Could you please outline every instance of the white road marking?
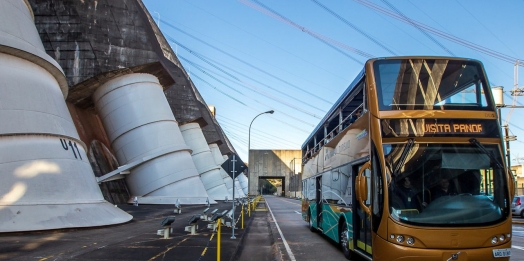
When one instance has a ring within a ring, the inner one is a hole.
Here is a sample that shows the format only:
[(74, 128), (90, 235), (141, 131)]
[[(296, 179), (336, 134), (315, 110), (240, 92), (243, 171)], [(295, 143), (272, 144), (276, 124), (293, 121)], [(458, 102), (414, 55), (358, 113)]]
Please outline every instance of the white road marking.
[(512, 246), (512, 248), (515, 248), (520, 250), (524, 250), (524, 247), (518, 246)]
[(273, 219), (278, 230), (283, 243), (284, 243), (284, 245), (291, 261), (296, 261), (296, 260), (287, 242), (284, 237), (280, 228), (271, 210), (271, 209), (267, 203), (267, 201), (266, 200), (266, 204), (269, 211), (270, 212)]
[(302, 213), (298, 211), (295, 211), (296, 213), (301, 215)]

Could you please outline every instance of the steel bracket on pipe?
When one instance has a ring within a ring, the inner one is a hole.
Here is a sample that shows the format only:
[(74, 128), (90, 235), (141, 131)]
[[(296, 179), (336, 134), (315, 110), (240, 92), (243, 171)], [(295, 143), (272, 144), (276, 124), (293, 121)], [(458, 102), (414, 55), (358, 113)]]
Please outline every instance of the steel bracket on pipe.
[(121, 166), (114, 170), (102, 176), (96, 178), (98, 184), (110, 181), (124, 178), (123, 174), (124, 175), (130, 174), (129, 170), (139, 165), (149, 161), (167, 154), (179, 151), (186, 150), (191, 151), (188, 147), (173, 146), (169, 148), (141, 158), (141, 159), (137, 160), (125, 165)]

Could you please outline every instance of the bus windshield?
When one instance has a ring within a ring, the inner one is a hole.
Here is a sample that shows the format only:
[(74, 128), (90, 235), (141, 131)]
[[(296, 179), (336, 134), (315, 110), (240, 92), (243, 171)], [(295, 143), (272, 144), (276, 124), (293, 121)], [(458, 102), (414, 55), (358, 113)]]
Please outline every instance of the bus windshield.
[(379, 60), (374, 62), (375, 80), (377, 87), (379, 110), (473, 110), (494, 110), (488, 95), (490, 92), (480, 63), (468, 60), (426, 59), (407, 59), (403, 60)]
[(446, 226), (483, 225), (496, 223), (507, 217), (509, 207), (503, 167), (499, 149), (497, 145), (463, 144), (431, 144), (410, 143), (406, 144), (385, 144), (384, 147), (387, 170), (391, 175), (388, 186), (390, 211), (392, 218), (404, 223), (425, 226)]

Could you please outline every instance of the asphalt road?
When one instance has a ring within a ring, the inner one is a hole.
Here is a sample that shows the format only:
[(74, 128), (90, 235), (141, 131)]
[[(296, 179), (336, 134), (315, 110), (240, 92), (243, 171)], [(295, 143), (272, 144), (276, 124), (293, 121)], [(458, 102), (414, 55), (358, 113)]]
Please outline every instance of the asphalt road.
[(524, 223), (524, 219), (522, 218), (513, 217), (514, 222), (522, 222), (523, 224), (518, 224), (514, 223), (513, 225), (512, 240), (512, 257), (509, 259), (512, 261), (524, 261)]
[(302, 220), (301, 213), (301, 204), (300, 200), (265, 195), (266, 202), (273, 216), (270, 215), (270, 223), (274, 227), (279, 227), (282, 233), (279, 233), (278, 229), (273, 228), (273, 234), (276, 238), (276, 242), (281, 252), (287, 254), (289, 259), (285, 258), (285, 260), (346, 260), (342, 252), (337, 245), (319, 233), (311, 232), (307, 226), (306, 222)]
[[(301, 203), (299, 200), (266, 195), (265, 198), (270, 211), (269, 217), (276, 243), (278, 247), (284, 256), (283, 260), (346, 260), (337, 244), (319, 233), (310, 232), (306, 222), (302, 220), (301, 213)], [(519, 217), (513, 217), (514, 222), (512, 236), (512, 254), (511, 261), (524, 261), (524, 219)]]

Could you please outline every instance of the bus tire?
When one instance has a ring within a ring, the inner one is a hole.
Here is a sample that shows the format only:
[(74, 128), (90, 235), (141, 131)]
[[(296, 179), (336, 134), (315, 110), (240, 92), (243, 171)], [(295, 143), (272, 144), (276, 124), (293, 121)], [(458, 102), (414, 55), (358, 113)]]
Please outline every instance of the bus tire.
[(349, 248), (349, 231), (348, 229), (345, 221), (342, 221), (342, 223), (339, 236), (339, 243), (343, 252), (343, 253), (346, 258), (346, 259), (350, 260), (353, 255), (353, 253)]
[(316, 228), (313, 226), (313, 222), (311, 216), (311, 212), (309, 209), (308, 214), (308, 226), (310, 231), (312, 232), (316, 232)]

